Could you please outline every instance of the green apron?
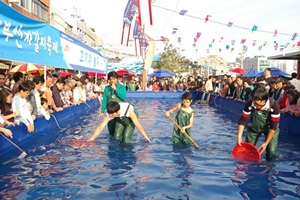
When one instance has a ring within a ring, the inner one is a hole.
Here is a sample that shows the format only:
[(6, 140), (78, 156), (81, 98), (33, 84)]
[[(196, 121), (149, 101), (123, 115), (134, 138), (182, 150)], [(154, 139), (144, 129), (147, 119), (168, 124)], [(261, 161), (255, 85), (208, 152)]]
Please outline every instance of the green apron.
[[(188, 126), (186, 125), (190, 124), (190, 118), (191, 118), (193, 113), (189, 113), (184, 111), (180, 108), (178, 112), (177, 113), (175, 120), (177, 124), (181, 127)], [(180, 129), (176, 126), (174, 126), (172, 139), (174, 144), (181, 144), (179, 143), (186, 144), (190, 144), (190, 140), (182, 133), (181, 133)], [(190, 136), (191, 130), (191, 128), (185, 130), (188, 135)]]
[(128, 88), (129, 91), (136, 91), (136, 85), (131, 83), (129, 83)]
[(132, 142), (133, 134), (135, 127), (135, 126), (133, 122), (130, 117), (126, 117), (130, 104), (129, 104), (125, 113), (125, 116), (116, 118), (115, 117), (116, 121), (115, 131), (114, 134), (114, 138), (119, 141), (127, 144)]
[[(120, 100), (119, 98), (114, 92), (110, 86), (108, 89), (108, 97), (107, 104), (111, 102), (112, 101), (118, 102), (122, 102), (121, 98)], [(117, 125), (116, 118), (115, 118), (111, 120), (110, 120), (107, 125), (108, 127), (108, 128), (110, 135), (114, 135), (115, 131), (116, 123)]]
[[(262, 133), (264, 134), (265, 138), (266, 139), (268, 135), (268, 132), (270, 128), (270, 119), (271, 109), (265, 110), (257, 110), (255, 108), (252, 114), (252, 118), (251, 123), (247, 125), (247, 131), (246, 142), (248, 142), (254, 145), (256, 145), (257, 142)], [(266, 155), (268, 160), (272, 160), (276, 159), (277, 155), (277, 151), (279, 132), (279, 127), (277, 126), (273, 137), (269, 143), (266, 149)]]

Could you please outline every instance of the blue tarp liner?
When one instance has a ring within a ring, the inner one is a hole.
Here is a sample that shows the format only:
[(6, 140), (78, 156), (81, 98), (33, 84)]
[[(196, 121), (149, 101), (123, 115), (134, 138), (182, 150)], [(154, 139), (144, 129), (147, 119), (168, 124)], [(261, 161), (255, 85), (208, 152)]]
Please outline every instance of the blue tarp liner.
[(254, 69), (251, 70), (246, 74), (241, 77), (257, 77), (260, 72)]
[(107, 63), (107, 58), (103, 56), (96, 50), (82, 42), (62, 32), (48, 24), (40, 21), (34, 20), (23, 15), (6, 4), (2, 1), (0, 1), (0, 29), (2, 30), (0, 33), (0, 59), (9, 60), (26, 63), (31, 63), (52, 66), (60, 68), (86, 71), (102, 73), (106, 73)]
[(155, 76), (159, 78), (162, 77), (171, 77), (177, 75), (167, 70), (163, 69), (158, 69), (160, 70), (156, 70), (155, 72), (148, 75), (149, 77), (153, 77)]
[[(211, 93), (209, 101), (209, 105), (217, 107), (224, 110), (227, 110), (234, 113), (241, 115), (242, 111), (244, 108), (245, 103), (239, 101), (235, 101), (231, 99), (229, 99), (212, 94)], [(281, 114), (279, 126), (280, 130), (280, 133), (286, 133), (294, 135), (300, 137), (300, 117), (295, 117), (288, 113), (286, 114)], [(208, 94), (205, 94), (205, 99), (207, 99)], [(199, 98), (202, 98), (203, 93), (202, 92)]]
[[(291, 77), (291, 75), (279, 69), (279, 68), (272, 67), (270, 68), (271, 70), (271, 76), (280, 76), (287, 77)], [(257, 75), (260, 76), (264, 76), (264, 72), (261, 72)]]
[[(61, 128), (65, 128), (68, 122), (72, 121), (72, 118), (75, 119), (84, 114), (90, 113), (94, 111), (100, 107), (99, 101), (98, 99), (94, 99), (86, 102), (88, 104), (83, 103), (79, 105), (75, 106), (71, 106), (66, 108), (61, 112), (57, 112), (53, 113), (54, 117), (51, 116), (50, 120), (46, 120), (43, 116), (38, 116), (34, 123), (35, 128), (34, 132), (29, 134), (27, 131), (27, 127), (22, 123), (18, 126), (7, 126), (13, 133), (13, 137), (12, 141), (19, 146), (21, 146), (29, 142), (38, 136), (47, 134), (51, 130), (57, 128), (58, 130), (58, 123)], [(2, 160), (2, 155), (16, 148), (11, 144), (4, 138), (0, 135), (0, 164)], [(57, 123), (56, 122), (57, 119)]]

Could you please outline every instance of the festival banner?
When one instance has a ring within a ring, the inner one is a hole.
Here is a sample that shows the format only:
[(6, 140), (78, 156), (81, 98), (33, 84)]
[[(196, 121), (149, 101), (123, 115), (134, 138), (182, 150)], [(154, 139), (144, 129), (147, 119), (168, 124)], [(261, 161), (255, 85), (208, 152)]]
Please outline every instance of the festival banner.
[(96, 72), (106, 72), (106, 57), (101, 56), (99, 52), (78, 40), (69, 36), (46, 23), (29, 18), (16, 11), (6, 4), (0, 1), (0, 29), (2, 30), (0, 33), (0, 47), (1, 45), (0, 58), (2, 59), (28, 63), (52, 66), (60, 68)]
[(136, 12), (138, 7), (137, 6), (137, 2), (134, 0), (128, 0), (128, 2), (124, 11), (123, 20), (123, 22), (127, 24), (131, 24), (132, 21)]

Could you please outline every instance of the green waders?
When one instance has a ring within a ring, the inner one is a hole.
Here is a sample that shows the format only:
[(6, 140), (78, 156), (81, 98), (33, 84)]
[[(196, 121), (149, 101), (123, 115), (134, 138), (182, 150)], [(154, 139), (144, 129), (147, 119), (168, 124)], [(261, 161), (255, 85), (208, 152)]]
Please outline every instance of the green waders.
[[(108, 98), (107, 105), (110, 102), (114, 101), (117, 102), (122, 102), (122, 100), (118, 98), (119, 97), (115, 94), (114, 93), (112, 89), (110, 87), (108, 93)], [(115, 117), (114, 119), (110, 120), (107, 125), (108, 127), (108, 128), (110, 135), (114, 135), (115, 132), (116, 122), (117, 124), (116, 119)]]
[(119, 141), (127, 144), (132, 142), (133, 134), (135, 127), (134, 123), (133, 122), (130, 117), (126, 117), (130, 104), (129, 104), (125, 113), (125, 115), (124, 117), (120, 117), (116, 119), (116, 123), (114, 135), (114, 138)]
[[(255, 109), (252, 115), (252, 123), (250, 123), (247, 127), (247, 131), (246, 142), (248, 142), (254, 145), (257, 143), (258, 139), (261, 135), (263, 133), (266, 139), (268, 135), (268, 132), (270, 128), (270, 110), (265, 110), (261, 111)], [(273, 137), (269, 143), (266, 149), (266, 155), (268, 160), (272, 160), (276, 159), (277, 155), (277, 151), (279, 132), (279, 128), (277, 125), (277, 129), (276, 129)]]
[[(190, 119), (192, 115), (192, 113), (188, 113), (184, 111), (181, 109), (180, 108), (176, 116), (175, 120), (177, 124), (181, 127), (187, 126), (190, 122)], [(173, 144), (179, 144), (181, 143), (186, 144), (190, 144), (190, 140), (184, 136), (184, 135), (177, 126), (174, 126), (172, 140), (173, 138)], [(186, 133), (190, 136), (191, 131), (190, 127), (189, 129), (186, 129)]]

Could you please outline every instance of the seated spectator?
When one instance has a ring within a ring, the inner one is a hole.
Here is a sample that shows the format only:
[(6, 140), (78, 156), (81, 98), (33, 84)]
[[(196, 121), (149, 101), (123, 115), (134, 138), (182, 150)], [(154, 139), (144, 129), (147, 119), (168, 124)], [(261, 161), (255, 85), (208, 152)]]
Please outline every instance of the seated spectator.
[(285, 113), (289, 112), (289, 113), (298, 117), (299, 115), (300, 117), (300, 93), (296, 91), (298, 90), (293, 89), (291, 90), (286, 91), (287, 99), (286, 104), (286, 108), (282, 109), (282, 112)]
[(19, 91), (13, 98), (12, 104), (12, 108), (13, 112), (19, 111), (20, 115), (16, 117), (18, 119), (27, 126), (27, 129), (29, 133), (32, 133), (34, 130), (34, 125), (32, 117), (27, 105), (26, 97), (30, 94), (31, 90), (31, 88), (30, 83), (26, 82), (22, 82), (19, 86)]

